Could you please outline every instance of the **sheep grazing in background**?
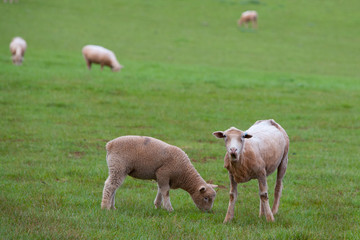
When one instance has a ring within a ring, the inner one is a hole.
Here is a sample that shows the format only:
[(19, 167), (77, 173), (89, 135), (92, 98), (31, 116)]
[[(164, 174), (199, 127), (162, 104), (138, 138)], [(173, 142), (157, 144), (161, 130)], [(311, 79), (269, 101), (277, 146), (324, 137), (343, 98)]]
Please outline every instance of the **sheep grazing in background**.
[(23, 61), (24, 56), (27, 46), (26, 41), (20, 37), (17, 37), (13, 38), (10, 44), (10, 50), (12, 54), (12, 59), (13, 63), (17, 65), (21, 65)]
[[(16, 2), (17, 4), (18, 0), (12, 1), (14, 0), (9, 0), (9, 3), (10, 3)], [(4, 3), (7, 3), (8, 1), (8, 0), (4, 0)]]
[(104, 65), (110, 67), (114, 72), (116, 71), (120, 71), (123, 67), (124, 66), (120, 65), (116, 58), (115, 54), (111, 51), (103, 47), (94, 45), (87, 45), (83, 47), (82, 52), (86, 62), (89, 70), (91, 69), (91, 64), (93, 63), (100, 64), (101, 66), (101, 70), (103, 70)]
[(159, 208), (163, 201), (163, 207), (169, 211), (173, 211), (169, 195), (169, 190), (180, 188), (188, 192), (199, 209), (206, 211), (212, 208), (216, 193), (213, 188), (217, 185), (207, 184), (199, 174), (191, 163), (185, 152), (179, 148), (168, 144), (160, 140), (151, 137), (135, 136), (122, 136), (111, 141), (106, 144), (107, 156), (107, 162), (109, 170), (109, 175), (104, 185), (101, 207), (107, 209), (115, 209), (115, 194), (116, 190), (123, 182), (126, 176), (129, 175), (135, 178), (147, 180), (156, 180), (158, 184), (158, 191), (154, 202), (155, 208)]
[[(225, 223), (232, 220), (234, 216), (234, 210), (237, 197), (237, 183), (247, 182), (252, 179), (258, 179), (260, 200), (260, 212), (259, 216), (265, 215), (268, 221), (274, 221), (274, 215), (278, 211), (282, 189), (282, 180), (286, 171), (288, 161), (289, 137), (283, 128), (273, 120), (262, 120), (258, 121), (245, 132), (233, 127), (225, 131), (219, 131), (212, 133), (215, 137), (224, 139), (227, 151), (224, 160), (224, 167), (229, 171), (230, 185), (230, 199), (227, 213), (224, 222)], [(274, 194), (275, 198), (272, 210), (270, 210), (268, 195), (268, 189), (266, 177), (277, 169), (276, 189)]]
[(247, 29), (248, 27), (248, 23), (251, 22), (253, 28), (257, 28), (257, 23), (258, 15), (256, 11), (244, 11), (238, 21), (239, 28), (240, 27), (244, 24)]

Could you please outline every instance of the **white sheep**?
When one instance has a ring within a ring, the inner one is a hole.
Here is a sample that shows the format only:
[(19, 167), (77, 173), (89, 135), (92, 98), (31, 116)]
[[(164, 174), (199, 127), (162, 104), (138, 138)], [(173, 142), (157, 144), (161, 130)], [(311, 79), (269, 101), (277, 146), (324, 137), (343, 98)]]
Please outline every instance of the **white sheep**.
[(21, 65), (23, 61), (24, 56), (27, 46), (26, 41), (20, 37), (14, 37), (11, 42), (10, 45), (10, 50), (12, 54), (12, 59), (13, 63), (17, 65)]
[(122, 136), (111, 141), (106, 144), (107, 156), (107, 163), (109, 171), (109, 175), (104, 185), (101, 207), (107, 209), (115, 209), (115, 194), (117, 189), (123, 182), (126, 176), (129, 175), (135, 178), (147, 180), (156, 180), (158, 184), (158, 192), (154, 202), (155, 208), (159, 208), (163, 201), (163, 207), (169, 211), (173, 211), (169, 195), (169, 190), (180, 188), (188, 192), (199, 209), (206, 211), (212, 208), (216, 193), (213, 188), (217, 186), (206, 183), (193, 166), (185, 152), (176, 146), (170, 145), (160, 140), (151, 137), (137, 136)]
[[(234, 210), (237, 197), (237, 183), (249, 182), (252, 179), (258, 179), (260, 200), (260, 212), (259, 216), (265, 215), (268, 221), (274, 221), (273, 214), (276, 214), (278, 210), (282, 191), (282, 180), (286, 171), (288, 161), (289, 139), (287, 134), (283, 128), (272, 119), (270, 120), (261, 120), (257, 122), (244, 132), (233, 127), (225, 131), (219, 131), (212, 133), (215, 137), (224, 139), (227, 151), (224, 160), (224, 167), (229, 171), (230, 185), (230, 199), (227, 213), (224, 222), (225, 223), (232, 220), (234, 216)], [(268, 189), (266, 177), (276, 170), (277, 168), (277, 177), (275, 190), (274, 194), (275, 198), (272, 210), (270, 210), (268, 195)]]
[(257, 12), (253, 10), (251, 10), (243, 12), (239, 20), (238, 19), (238, 24), (240, 27), (244, 24), (246, 28), (248, 27), (248, 23), (251, 22), (253, 28), (257, 28), (257, 22), (258, 16)]
[(93, 63), (100, 64), (101, 66), (101, 70), (103, 70), (103, 66), (109, 66), (114, 72), (116, 71), (120, 71), (123, 67), (117, 60), (115, 55), (112, 51), (100, 46), (94, 45), (87, 45), (83, 47), (82, 52), (83, 55), (85, 59), (87, 66), (90, 71), (91, 67), (92, 62)]

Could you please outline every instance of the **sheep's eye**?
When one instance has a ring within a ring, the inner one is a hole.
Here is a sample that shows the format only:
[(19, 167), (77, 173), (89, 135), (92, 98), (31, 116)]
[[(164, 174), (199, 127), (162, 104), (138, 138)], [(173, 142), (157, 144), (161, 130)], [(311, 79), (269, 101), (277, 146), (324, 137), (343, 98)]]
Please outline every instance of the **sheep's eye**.
[(207, 201), (209, 200), (208, 197), (205, 197), (204, 200)]

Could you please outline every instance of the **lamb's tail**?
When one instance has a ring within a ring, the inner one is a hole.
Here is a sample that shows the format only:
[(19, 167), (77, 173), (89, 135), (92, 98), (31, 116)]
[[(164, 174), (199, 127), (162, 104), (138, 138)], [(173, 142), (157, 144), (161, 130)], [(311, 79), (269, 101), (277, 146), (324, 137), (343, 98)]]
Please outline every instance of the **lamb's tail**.
[(109, 141), (106, 145), (106, 150), (108, 154), (111, 150), (113, 145), (113, 141)]

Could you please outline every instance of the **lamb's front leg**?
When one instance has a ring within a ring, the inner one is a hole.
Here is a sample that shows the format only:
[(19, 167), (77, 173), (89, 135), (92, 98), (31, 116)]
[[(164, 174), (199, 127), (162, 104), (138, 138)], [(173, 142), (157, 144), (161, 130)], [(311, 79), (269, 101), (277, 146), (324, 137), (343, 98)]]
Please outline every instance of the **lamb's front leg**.
[(230, 196), (228, 208), (226, 216), (223, 223), (226, 223), (232, 220), (234, 216), (235, 203), (237, 199), (238, 192), (237, 191), (237, 184), (234, 178), (230, 172), (229, 171), (230, 187)]
[(158, 191), (156, 197), (154, 201), (154, 204), (156, 209), (160, 207), (162, 202), (162, 197), (160, 188), (158, 185)]
[(259, 217), (260, 215), (260, 218), (263, 213), (266, 217), (267, 221), (274, 221), (274, 218), (272, 212), (270, 208), (268, 196), (268, 190), (266, 177), (266, 173), (265, 173), (258, 177), (259, 188), (260, 202), (260, 212)]

